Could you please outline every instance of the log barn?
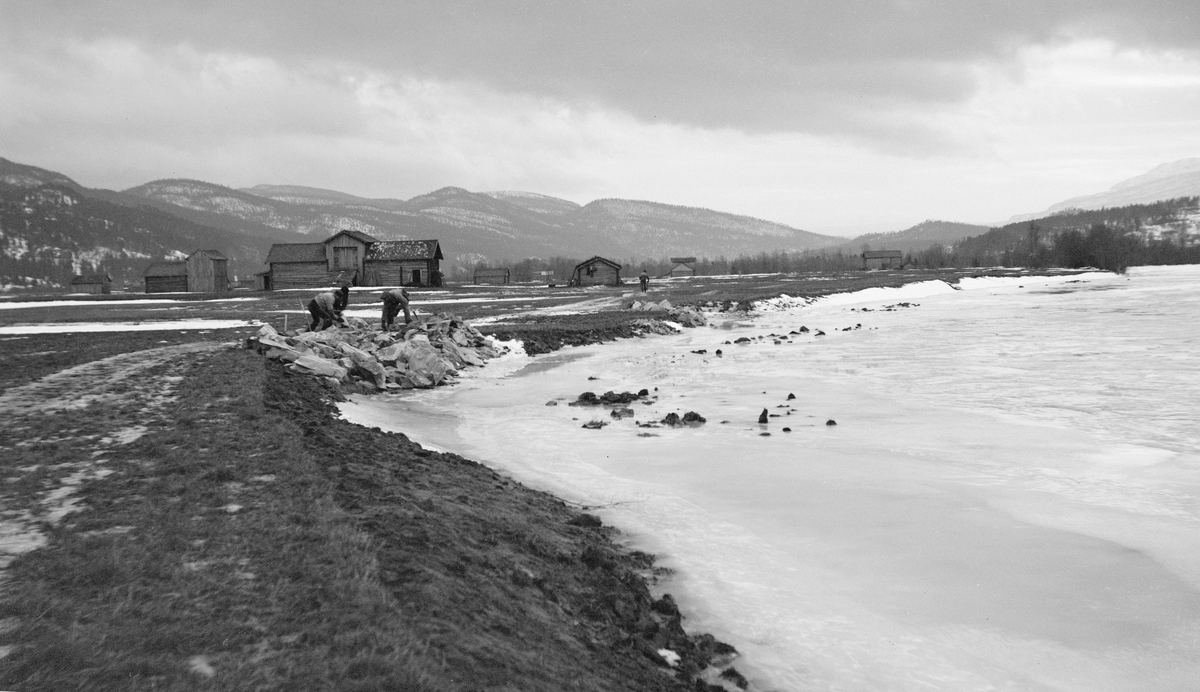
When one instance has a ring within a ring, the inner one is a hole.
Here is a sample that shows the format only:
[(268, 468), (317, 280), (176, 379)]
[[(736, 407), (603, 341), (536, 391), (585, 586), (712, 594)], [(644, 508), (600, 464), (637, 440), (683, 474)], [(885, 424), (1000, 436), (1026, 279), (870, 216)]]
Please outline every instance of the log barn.
[(107, 294), (111, 293), (112, 277), (105, 273), (88, 274), (77, 275), (73, 277), (70, 283), (72, 293)]
[(342, 230), (320, 243), (272, 244), (266, 260), (269, 268), (261, 282), (265, 290), (300, 288), (316, 288), (346, 284), (364, 286), (441, 286), (440, 261), (444, 258), (437, 240), (382, 241), (361, 232)]
[(229, 288), (228, 261), (223, 254), (215, 250), (198, 250), (186, 258), (188, 291), (195, 292), (216, 293), (227, 292)]
[(511, 274), (509, 268), (477, 268), (474, 273), (473, 280), (474, 284), (509, 284), (511, 281)]
[(367, 286), (441, 286), (440, 262), (443, 258), (439, 242), (435, 240), (402, 240), (400, 241), (377, 241), (368, 249), (366, 257)]
[(695, 271), (696, 257), (674, 257), (669, 259), (673, 266), (670, 272), (670, 276), (674, 277), (685, 276), (695, 276)]
[(571, 285), (577, 286), (602, 285), (621, 286), (620, 272), (621, 264), (596, 256), (577, 265), (573, 271)]
[(903, 264), (903, 253), (898, 250), (884, 250), (880, 251), (864, 251), (861, 256), (863, 270), (878, 269), (893, 269), (900, 268)]
[(220, 293), (229, 291), (228, 259), (217, 250), (197, 250), (183, 260), (159, 262), (150, 264), (144, 272), (145, 293), (178, 292), (191, 292)]
[(188, 286), (187, 265), (186, 261), (168, 261), (152, 263), (144, 270), (145, 293), (182, 292), (188, 292)]

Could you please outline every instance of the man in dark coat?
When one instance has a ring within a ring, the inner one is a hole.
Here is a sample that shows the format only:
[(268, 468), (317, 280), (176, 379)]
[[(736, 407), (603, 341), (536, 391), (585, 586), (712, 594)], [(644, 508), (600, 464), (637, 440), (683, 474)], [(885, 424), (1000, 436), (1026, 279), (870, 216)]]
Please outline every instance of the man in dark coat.
[(650, 278), (646, 270), (643, 269), (639, 277), (641, 292), (646, 292), (647, 290)]
[(388, 330), (401, 309), (404, 311), (406, 325), (411, 322), (411, 314), (409, 308), (409, 294), (402, 288), (394, 288), (383, 292), (383, 308), (381, 326), (383, 330)]
[(349, 286), (343, 285), (337, 292), (331, 291), (325, 291), (318, 294), (307, 304), (307, 308), (312, 318), (308, 331), (316, 331), (323, 330), (336, 323), (343, 323), (342, 314), (348, 304)]

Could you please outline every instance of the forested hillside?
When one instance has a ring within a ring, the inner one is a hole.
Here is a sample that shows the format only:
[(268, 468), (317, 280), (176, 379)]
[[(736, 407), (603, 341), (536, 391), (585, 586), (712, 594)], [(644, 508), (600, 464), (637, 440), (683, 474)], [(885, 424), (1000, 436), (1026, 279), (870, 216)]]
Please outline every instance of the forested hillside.
[(180, 258), (198, 249), (215, 249), (230, 257), (230, 273), (245, 277), (259, 270), (272, 239), (261, 239), (198, 224), (148, 206), (130, 207), (100, 199), (80, 187), (61, 181), (46, 183), (25, 181), (18, 185), (0, 181), (0, 285), (15, 286), (67, 285), (75, 273), (109, 272), (118, 287), (139, 282), (145, 267), (154, 261)]

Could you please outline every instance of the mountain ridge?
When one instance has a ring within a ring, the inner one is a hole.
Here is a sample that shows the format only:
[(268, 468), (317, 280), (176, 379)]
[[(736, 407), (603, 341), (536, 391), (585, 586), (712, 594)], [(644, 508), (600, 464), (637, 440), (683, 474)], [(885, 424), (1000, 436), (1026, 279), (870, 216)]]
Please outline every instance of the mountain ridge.
[(1042, 212), (1014, 215), (998, 226), (1032, 220), (1074, 210), (1095, 210), (1110, 207), (1122, 207), (1137, 204), (1151, 204), (1156, 202), (1200, 195), (1200, 158), (1185, 158), (1159, 165), (1142, 174), (1117, 182), (1106, 191), (1074, 197), (1052, 205)]

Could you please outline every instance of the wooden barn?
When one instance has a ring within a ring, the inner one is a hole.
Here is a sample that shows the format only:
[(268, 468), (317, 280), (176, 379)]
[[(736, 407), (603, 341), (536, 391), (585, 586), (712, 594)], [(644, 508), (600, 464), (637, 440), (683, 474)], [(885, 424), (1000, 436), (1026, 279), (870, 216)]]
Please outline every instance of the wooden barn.
[(511, 281), (511, 271), (507, 268), (477, 268), (474, 273), (473, 280), (474, 284), (509, 284)]
[(863, 270), (880, 269), (895, 269), (900, 268), (903, 264), (903, 253), (898, 250), (885, 250), (881, 251), (864, 251), (861, 256)]
[(228, 260), (223, 254), (215, 250), (197, 250), (185, 260), (187, 268), (187, 290), (193, 292), (218, 293), (229, 291)]
[(573, 271), (570, 285), (577, 286), (604, 285), (621, 286), (620, 274), (621, 264), (596, 256), (577, 265)]
[(441, 286), (440, 261), (443, 257), (438, 240), (381, 241), (362, 232), (342, 230), (321, 243), (272, 244), (266, 260), (269, 268), (262, 282), (264, 289), (315, 288), (345, 284), (367, 286), (408, 285), (413, 286)]
[(154, 263), (148, 266), (144, 272), (145, 293), (184, 292), (188, 291), (187, 261), (167, 261)]
[(377, 241), (367, 251), (366, 260), (367, 286), (441, 286), (440, 260), (444, 259), (438, 240), (406, 240), (402, 241)]
[(687, 276), (695, 276), (695, 271), (696, 257), (674, 257), (669, 259), (673, 266), (670, 272), (670, 276), (674, 277)]
[(97, 273), (93, 274), (74, 275), (70, 283), (72, 293), (107, 294), (111, 293), (113, 278), (106, 273)]

